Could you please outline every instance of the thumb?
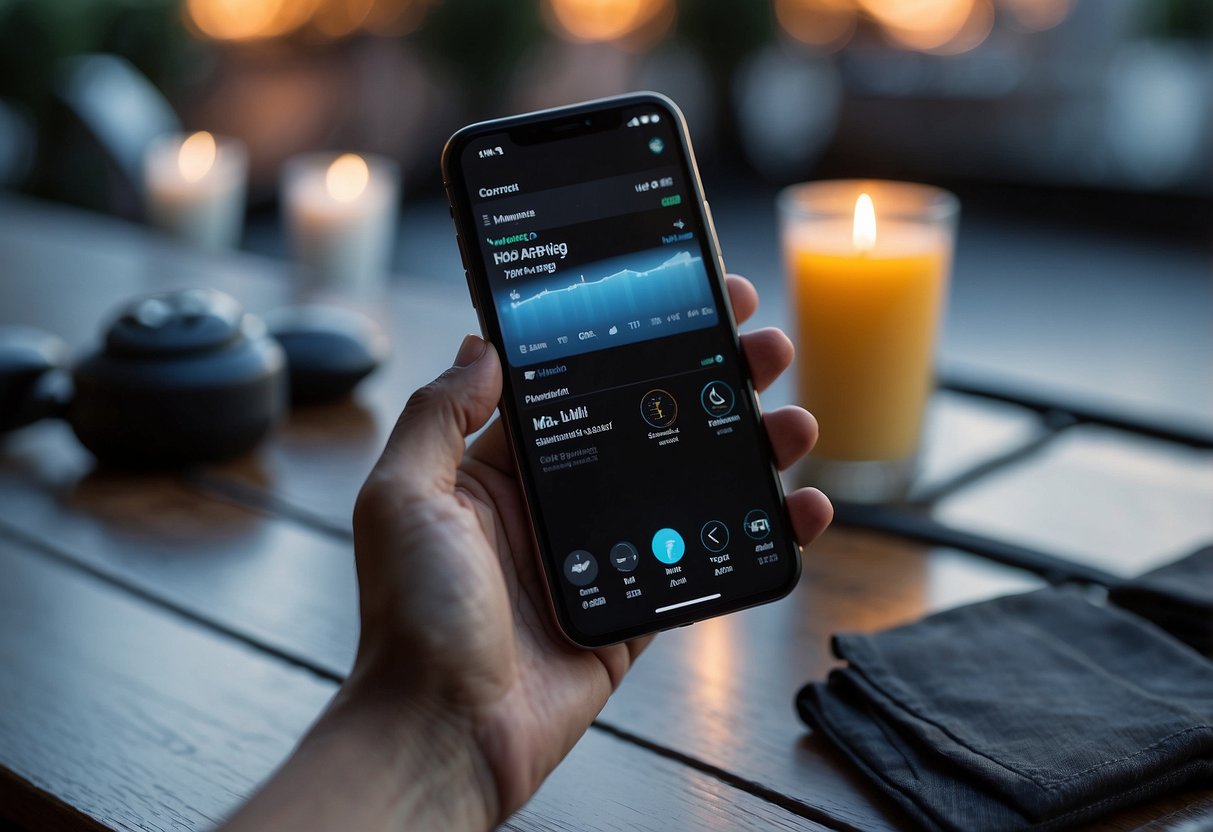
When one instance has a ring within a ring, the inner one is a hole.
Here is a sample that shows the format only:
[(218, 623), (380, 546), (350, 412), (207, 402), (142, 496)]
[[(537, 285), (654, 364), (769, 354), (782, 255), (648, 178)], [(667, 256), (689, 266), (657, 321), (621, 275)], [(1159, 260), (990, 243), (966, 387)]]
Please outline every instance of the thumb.
[(480, 429), (491, 417), (501, 394), (502, 374), (498, 354), (480, 337), (469, 334), (464, 338), (452, 366), (434, 381), (412, 394), (398, 420), (376, 467), (376, 474), (388, 476), (403, 493), (413, 496), (422, 496), (451, 491), (455, 485), (456, 470), (463, 457), (466, 436)]

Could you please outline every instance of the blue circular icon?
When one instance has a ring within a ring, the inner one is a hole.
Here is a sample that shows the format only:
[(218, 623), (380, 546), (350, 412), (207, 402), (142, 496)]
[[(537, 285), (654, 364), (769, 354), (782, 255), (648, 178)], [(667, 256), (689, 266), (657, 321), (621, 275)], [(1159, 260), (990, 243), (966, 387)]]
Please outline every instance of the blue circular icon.
[(650, 150), (653, 154), (660, 154), (664, 149), (664, 143), (660, 137), (654, 137), (650, 139), (648, 146)]
[(663, 528), (656, 532), (652, 540), (652, 552), (657, 559), (666, 564), (673, 564), (678, 562), (685, 552), (685, 544), (680, 534), (671, 528)]

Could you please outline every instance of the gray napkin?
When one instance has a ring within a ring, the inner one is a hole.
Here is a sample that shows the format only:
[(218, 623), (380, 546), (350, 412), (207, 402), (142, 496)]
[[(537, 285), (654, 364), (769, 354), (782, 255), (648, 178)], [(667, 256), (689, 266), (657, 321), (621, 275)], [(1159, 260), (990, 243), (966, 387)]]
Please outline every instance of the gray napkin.
[(872, 780), (929, 830), (1004, 830), (1061, 828), (1180, 787), (1213, 784), (1213, 664), (1147, 621), (1116, 608), (1094, 604), (1077, 591), (1049, 589), (955, 609), (882, 634), (836, 636), (833, 651), (849, 665), (831, 673), (828, 682), (807, 684), (796, 700), (802, 719), (836, 743)]

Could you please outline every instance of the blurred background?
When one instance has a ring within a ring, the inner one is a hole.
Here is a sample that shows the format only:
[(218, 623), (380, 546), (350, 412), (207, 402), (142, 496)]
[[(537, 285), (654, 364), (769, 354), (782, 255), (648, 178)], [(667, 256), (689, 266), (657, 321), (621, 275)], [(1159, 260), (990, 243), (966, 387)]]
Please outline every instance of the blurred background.
[(288, 256), (276, 199), (284, 160), (306, 150), (325, 149), (380, 153), (401, 165), (403, 206), (392, 266), (398, 278), (463, 282), (437, 169), (444, 138), (467, 122), (636, 89), (655, 89), (672, 97), (686, 112), (730, 268), (748, 274), (769, 294), (783, 291), (772, 200), (779, 186), (801, 180), (861, 176), (922, 181), (951, 188), (964, 203), (952, 303), (943, 345), (943, 371), (1007, 380), (1206, 427), (1213, 421), (1213, 300), (1210, 253), (1213, 224), (1213, 5), (1207, 0), (512, 0), (0, 0), (0, 187), (139, 220), (139, 162), (150, 140), (168, 130), (207, 130), (240, 138), (249, 148), (250, 179), (243, 249), (278, 257)]

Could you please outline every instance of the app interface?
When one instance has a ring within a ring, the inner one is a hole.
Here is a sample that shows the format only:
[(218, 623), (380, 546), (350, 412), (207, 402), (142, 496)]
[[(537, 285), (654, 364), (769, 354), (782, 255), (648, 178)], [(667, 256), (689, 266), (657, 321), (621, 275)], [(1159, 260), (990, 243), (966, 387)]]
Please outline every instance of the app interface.
[(622, 108), (616, 125), (603, 131), (534, 143), (511, 131), (477, 137), (463, 148), (461, 163), (478, 239), (464, 243), (469, 259), (479, 257), (487, 273), (493, 305), (505, 347), (509, 391), (521, 420), (519, 443), (538, 499), (542, 538), (571, 625), (588, 637), (634, 628), (655, 629), (706, 615), (786, 585), (797, 566), (776, 491), (717, 284), (708, 271), (715, 254), (693, 203), (696, 198), (670, 113), (651, 104)]

